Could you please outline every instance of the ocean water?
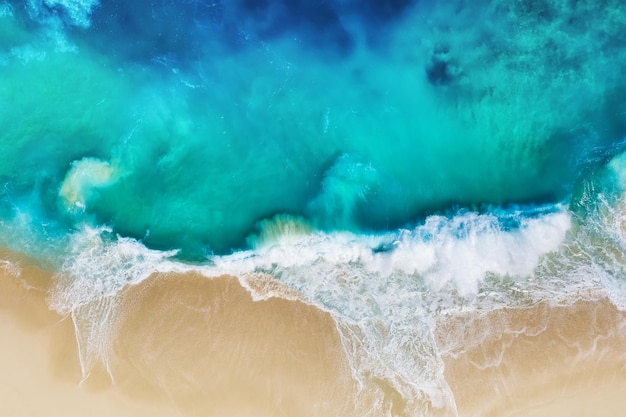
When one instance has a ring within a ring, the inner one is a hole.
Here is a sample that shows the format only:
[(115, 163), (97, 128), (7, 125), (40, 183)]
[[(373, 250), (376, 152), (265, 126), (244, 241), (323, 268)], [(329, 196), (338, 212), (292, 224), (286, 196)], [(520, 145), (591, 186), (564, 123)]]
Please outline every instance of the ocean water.
[[(458, 415), (455, 397), (444, 374), (444, 357), (460, 354), (450, 335), (438, 331), (447, 314), (533, 306), (548, 301), (561, 305), (606, 297), (620, 310), (626, 308), (626, 81), (626, 6), (620, 1), (382, 1), (149, 0), (18, 0), (0, 2), (0, 244), (31, 258), (55, 273), (56, 284), (48, 299), (50, 307), (74, 320), (83, 376), (100, 363), (106, 365), (116, 336), (114, 322), (126, 313), (116, 303), (117, 294), (156, 273), (196, 273), (198, 279), (234, 275), (256, 300), (297, 299), (329, 314), (337, 327), (353, 379), (362, 388), (352, 401), (367, 415)], [(385, 399), (391, 391), (399, 398), (392, 407)]]

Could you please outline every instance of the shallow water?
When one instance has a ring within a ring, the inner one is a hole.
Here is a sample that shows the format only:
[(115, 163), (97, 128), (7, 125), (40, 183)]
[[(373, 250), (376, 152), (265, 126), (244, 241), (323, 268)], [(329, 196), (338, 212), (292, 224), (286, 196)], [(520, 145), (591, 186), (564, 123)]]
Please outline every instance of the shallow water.
[[(73, 322), (81, 377), (85, 383), (100, 378), (124, 389), (137, 385), (167, 392), (176, 407), (189, 414), (218, 413), (187, 397), (227, 398), (234, 391), (255, 397), (250, 412), (324, 415), (337, 408), (360, 415), (483, 415), (467, 409), (462, 378), (476, 362), (450, 344), (452, 335), (479, 352), (493, 338), (518, 336), (516, 347), (559, 331), (569, 320), (560, 309), (573, 312), (601, 299), (615, 328), (575, 332), (582, 341), (613, 334), (623, 325), (625, 248), (624, 192), (626, 187), (624, 81), (626, 11), (620, 2), (447, 2), (328, 2), (314, 7), (306, 2), (103, 1), (89, 0), (32, 0), (0, 2), (0, 244), (51, 273), (46, 305)], [(486, 323), (504, 311), (549, 308), (554, 312), (530, 324), (537, 331)], [(220, 355), (225, 367), (185, 366), (185, 356), (199, 357), (166, 342), (169, 336)], [(168, 358), (185, 377), (152, 366), (159, 357)], [(325, 369), (296, 392), (288, 391), (314, 369)], [(149, 323), (164, 325), (163, 333), (137, 338)], [(194, 328), (196, 308), (206, 312), (207, 327)], [(256, 333), (280, 322), (269, 343)], [(597, 367), (624, 365), (616, 353)], [(305, 412), (286, 399), (307, 396)], [(488, 373), (486, 386), (499, 389), (499, 377)], [(503, 392), (489, 410), (497, 409), (513, 392)], [(527, 359), (514, 348), (510, 350), (517, 367)], [(296, 362), (277, 365), (288, 351)], [(220, 335), (220, 347), (211, 345), (213, 331)], [(618, 341), (602, 350), (612, 352)]]

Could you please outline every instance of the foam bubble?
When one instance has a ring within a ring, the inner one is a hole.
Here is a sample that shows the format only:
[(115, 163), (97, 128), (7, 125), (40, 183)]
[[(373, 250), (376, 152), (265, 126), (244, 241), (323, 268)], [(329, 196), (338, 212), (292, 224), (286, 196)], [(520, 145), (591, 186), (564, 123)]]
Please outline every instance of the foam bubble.
[[(538, 263), (541, 256), (556, 249), (563, 240), (572, 223), (570, 217), (564, 210), (556, 213), (529, 219), (521, 218), (520, 226), (512, 230), (504, 230), (496, 216), (469, 213), (449, 219), (436, 216), (428, 218), (425, 224), (410, 233), (405, 233), (398, 243), (398, 249), (389, 255), (398, 258), (397, 265), (404, 273), (422, 273), (432, 287), (441, 288), (452, 281), (462, 295), (469, 296), (477, 293), (480, 283), (488, 273), (503, 276), (523, 277), (532, 274)], [(412, 262), (412, 254), (422, 252), (428, 254), (424, 261)]]
[(423, 225), (411, 230), (403, 230), (398, 233), (364, 236), (345, 232), (328, 234), (320, 232), (293, 236), (287, 241), (278, 241), (273, 245), (213, 259), (217, 267), (238, 275), (260, 270), (272, 271), (278, 268), (292, 268), (315, 267), (322, 264), (338, 266), (348, 264), (365, 274), (375, 274), (384, 278), (394, 275), (416, 276), (425, 279), (432, 288), (441, 289), (451, 282), (463, 296), (470, 296), (477, 293), (480, 282), (489, 273), (501, 276), (525, 276), (532, 273), (542, 255), (556, 249), (563, 240), (571, 225), (570, 215), (561, 207), (555, 212), (533, 218), (525, 218), (522, 213), (513, 213), (506, 216), (518, 218), (519, 226), (507, 231), (501, 224), (502, 219), (494, 215), (469, 212), (449, 218), (442, 216), (430, 216)]
[(0, 271), (1, 271), (10, 276), (14, 277), (18, 277), (20, 276), (22, 272), (22, 268), (21, 267), (17, 262), (4, 259), (3, 259), (1, 260), (0, 261)]
[(58, 285), (51, 298), (51, 306), (61, 314), (66, 314), (95, 300), (115, 295), (126, 285), (136, 283), (148, 277), (155, 272), (184, 270), (184, 265), (173, 262), (169, 259), (176, 254), (177, 250), (167, 251), (150, 250), (137, 240), (113, 235), (111, 229), (104, 227), (94, 228), (84, 225), (80, 230), (71, 236), (69, 246), (69, 253), (58, 274)]

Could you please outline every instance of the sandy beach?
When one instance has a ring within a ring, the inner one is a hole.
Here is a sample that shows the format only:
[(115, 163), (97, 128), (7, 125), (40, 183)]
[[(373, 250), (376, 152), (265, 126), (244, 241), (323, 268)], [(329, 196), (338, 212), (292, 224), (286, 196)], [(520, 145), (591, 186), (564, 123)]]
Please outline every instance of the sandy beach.
[(497, 310), (482, 314), (460, 314), (456, 317), (445, 317), (440, 320), (439, 345), (445, 353), (446, 379), (454, 392), (459, 415), (464, 417), (543, 416), (621, 416), (626, 402), (623, 393), (626, 388), (626, 356), (623, 350), (626, 342), (626, 314), (617, 310), (605, 297), (594, 301), (579, 301), (567, 306), (551, 306), (546, 301), (530, 308)]
[(159, 417), (175, 415), (173, 409), (134, 400), (114, 389), (99, 389), (94, 385), (80, 383), (82, 379), (73, 324), (69, 317), (64, 318), (49, 310), (46, 301), (47, 292), (52, 282), (50, 273), (24, 260), (10, 254), (3, 253), (3, 259), (10, 260), (12, 264), (4, 263), (0, 276), (0, 341), (0, 366), (3, 371), (0, 376), (0, 415), (10, 417), (33, 417), (56, 416), (81, 417), (86, 415), (101, 417), (116, 415), (126, 417), (150, 415)]
[[(15, 259), (5, 265), (0, 282), (0, 348), (0, 400), (4, 416), (224, 416), (350, 416), (364, 415), (353, 402), (357, 392), (331, 316), (303, 303), (279, 299), (255, 302), (234, 278), (207, 279), (196, 275), (156, 275), (136, 286), (127, 287), (118, 298), (117, 311), (121, 312), (115, 323), (116, 336), (108, 348), (108, 370), (97, 365), (83, 383), (73, 322), (47, 309), (46, 296), (52, 281), (49, 273), (23, 260)], [(447, 380), (455, 396), (459, 417), (619, 416), (626, 403), (623, 393), (626, 388), (623, 353), (625, 316), (605, 300), (597, 302), (578, 302), (568, 307), (550, 307), (545, 304), (522, 310), (493, 311), (484, 315), (442, 317), (438, 327), (438, 341), (444, 353)]]
[(48, 310), (45, 296), (50, 284), (50, 274), (20, 261), (21, 276), (4, 273), (0, 282), (0, 332), (2, 340), (11, 342), (1, 344), (0, 357), (3, 371), (0, 383), (0, 399), (9, 416), (110, 416), (170, 416), (174, 415), (205, 416), (268, 416), (272, 415), (299, 416), (351, 415), (354, 385), (333, 322), (329, 315), (302, 303), (278, 299), (254, 302), (234, 278), (207, 279), (197, 276), (156, 276), (137, 286), (129, 287), (118, 299), (124, 318), (117, 322), (118, 333), (110, 347), (108, 367), (96, 366), (83, 382), (72, 320)]

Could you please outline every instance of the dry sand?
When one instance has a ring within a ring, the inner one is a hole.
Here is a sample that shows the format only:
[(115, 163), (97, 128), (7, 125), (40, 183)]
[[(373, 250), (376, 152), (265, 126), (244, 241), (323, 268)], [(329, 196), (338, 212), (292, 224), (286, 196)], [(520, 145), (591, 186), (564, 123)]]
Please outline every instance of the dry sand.
[[(301, 302), (274, 299), (255, 303), (234, 278), (210, 280), (195, 275), (155, 276), (137, 286), (127, 288), (116, 301), (121, 314), (115, 323), (117, 335), (109, 347), (109, 368), (114, 377), (114, 383), (102, 366), (82, 384), (73, 322), (47, 309), (46, 295), (51, 283), (49, 273), (7, 252), (3, 258), (19, 262), (22, 272), (18, 277), (8, 268), (0, 268), (0, 417), (104, 416), (340, 416), (361, 415), (351, 404), (355, 388), (331, 317)], [(626, 378), (624, 372), (625, 316), (605, 300), (555, 308), (542, 304), (525, 310), (502, 310), (480, 315), (474, 313), (443, 317), (439, 322), (439, 345), (449, 353), (444, 356), (447, 380), (454, 392), (461, 417), (622, 416), (626, 405)], [(482, 343), (471, 344), (478, 337)]]

